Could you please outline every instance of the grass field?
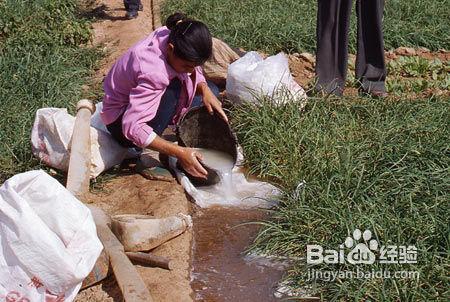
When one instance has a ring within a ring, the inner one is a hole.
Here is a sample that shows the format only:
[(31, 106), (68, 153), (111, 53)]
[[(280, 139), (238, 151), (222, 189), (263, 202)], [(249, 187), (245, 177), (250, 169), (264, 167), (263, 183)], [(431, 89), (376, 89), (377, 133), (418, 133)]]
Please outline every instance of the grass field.
[[(186, 13), (190, 16), (203, 21), (209, 26), (214, 35), (222, 39), (234, 47), (242, 47), (248, 50), (258, 50), (270, 53), (282, 51), (291, 52), (313, 51), (315, 47), (316, 1), (300, 0), (246, 0), (242, 1), (202, 0), (168, 0), (163, 9), (163, 20), (171, 13), (178, 10)], [(401, 0), (387, 0), (386, 5), (384, 27), (386, 48), (389, 49), (401, 46), (421, 46), (436, 50), (440, 48), (449, 49), (450, 37), (449, 23), (450, 9), (450, 0), (436, 0), (432, 1), (416, 0), (407, 1)], [(355, 45), (355, 18), (353, 13), (352, 27), (350, 34), (350, 48), (354, 53)]]
[[(334, 301), (346, 298), (353, 301), (369, 300), (374, 301), (444, 301), (448, 291), (448, 282), (446, 278), (449, 262), (449, 220), (450, 210), (448, 206), (450, 175), (450, 153), (448, 141), (450, 130), (450, 107), (447, 101), (432, 98), (428, 100), (402, 101), (376, 101), (368, 99), (336, 100), (311, 99), (304, 113), (299, 115), (297, 105), (292, 102), (285, 106), (276, 106), (269, 100), (262, 100), (263, 106), (248, 105), (234, 109), (234, 126), (237, 131), (252, 173), (273, 179), (284, 188), (285, 194), (280, 206), (273, 214), (273, 220), (266, 223), (256, 242), (256, 247), (265, 253), (293, 257), (305, 257), (306, 244), (318, 244), (326, 248), (336, 249), (355, 228), (372, 230), (380, 244), (414, 245), (418, 248), (419, 262), (413, 265), (371, 265), (363, 268), (377, 270), (382, 269), (418, 271), (421, 277), (417, 280), (396, 279), (341, 280), (337, 282), (312, 283), (307, 281), (305, 260), (297, 261), (288, 275), (295, 289), (313, 286), (325, 301)], [(330, 265), (319, 267), (323, 270), (355, 270), (355, 265)]]
[[(273, 180), (283, 188), (284, 194), (279, 207), (273, 211), (273, 220), (265, 222), (253, 248), (265, 253), (297, 259), (286, 277), (292, 288), (320, 296), (323, 301), (448, 301), (450, 283), (448, 278), (450, 242), (449, 227), (449, 209), (450, 157), (449, 143), (450, 127), (450, 107), (448, 97), (423, 97), (423, 92), (430, 89), (449, 93), (449, 62), (412, 57), (391, 61), (388, 66), (387, 86), (393, 98), (378, 100), (363, 98), (324, 99), (311, 97), (305, 111), (300, 113), (296, 104), (290, 100), (283, 106), (273, 105), (281, 100), (260, 97), (261, 105), (243, 105), (232, 110), (233, 124), (245, 153), (247, 163), (251, 173)], [(315, 51), (316, 1), (263, 0), (233, 1), (201, 0), (169, 1), (163, 10), (165, 16), (178, 9), (207, 23), (214, 35), (234, 46), (269, 53)], [(384, 26), (386, 49), (402, 46), (425, 47), (435, 50), (449, 47), (449, 29), (450, 1), (412, 1), (390, 0), (386, 2)], [(306, 263), (306, 245), (317, 244), (327, 249), (337, 249), (356, 228), (371, 231), (380, 245), (412, 245), (418, 248), (418, 261), (414, 264), (379, 264), (367, 265), (333, 264), (310, 267)], [(419, 278), (398, 278), (338, 279), (333, 282), (321, 280), (308, 280), (308, 270), (313, 268), (325, 271), (355, 271), (356, 267), (366, 270), (412, 271), (419, 274)], [(353, 27), (350, 49), (355, 50), (355, 31)], [(354, 87), (351, 76), (348, 84)]]
[(89, 25), (86, 20), (78, 18), (76, 0), (53, 1), (49, 0), (39, 1), (17, 1), (7, 0), (0, 2), (0, 93), (1, 97), (0, 116), (0, 183), (11, 175), (40, 166), (38, 162), (32, 157), (30, 141), (31, 126), (37, 109), (43, 107), (61, 107), (74, 108), (74, 104), (82, 97), (83, 90), (81, 85), (86, 84), (100, 55), (96, 49), (79, 46), (89, 41), (90, 37)]

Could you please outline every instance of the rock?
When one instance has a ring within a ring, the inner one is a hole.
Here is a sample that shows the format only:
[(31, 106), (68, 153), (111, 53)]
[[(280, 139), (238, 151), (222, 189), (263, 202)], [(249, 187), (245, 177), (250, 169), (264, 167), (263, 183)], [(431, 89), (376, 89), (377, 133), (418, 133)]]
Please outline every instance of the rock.
[(431, 52), (430, 49), (424, 47), (420, 47), (417, 49), (421, 52), (426, 53), (430, 53)]
[(395, 50), (395, 54), (399, 55), (408, 56), (413, 56), (417, 54), (416, 50), (414, 48), (406, 47), (400, 47)]
[(310, 53), (305, 52), (303, 53), (302, 53), (298, 56), (301, 58), (304, 60), (305, 60), (310, 63), (313, 64), (315, 63), (315, 56)]
[(388, 59), (393, 60), (397, 59), (398, 56), (397, 56), (393, 50), (389, 50), (391, 51), (386, 51), (385, 53), (385, 57)]

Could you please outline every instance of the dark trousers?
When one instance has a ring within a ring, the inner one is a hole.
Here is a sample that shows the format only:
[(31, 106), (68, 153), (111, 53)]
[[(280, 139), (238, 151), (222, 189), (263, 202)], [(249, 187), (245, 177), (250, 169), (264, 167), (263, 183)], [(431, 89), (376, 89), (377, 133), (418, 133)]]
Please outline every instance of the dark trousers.
[(139, 9), (139, 5), (141, 4), (141, 0), (123, 0), (126, 11), (138, 11)]
[[(163, 95), (155, 117), (147, 123), (157, 135), (161, 136), (172, 120), (176, 112), (181, 92), (181, 82), (175, 77), (170, 83)], [(123, 114), (112, 123), (107, 125), (106, 126), (114, 139), (122, 146), (127, 148), (136, 147), (136, 145), (125, 137), (122, 130), (122, 122)], [(203, 100), (201, 96), (195, 96), (190, 107), (198, 107), (203, 105)], [(217, 96), (219, 95), (219, 88), (213, 83), (209, 81), (207, 83), (212, 92)]]
[[(347, 72), (348, 52), (348, 34), (352, 4), (352, 0), (318, 0), (317, 31), (316, 69), (317, 81), (316, 89), (329, 93), (341, 95), (343, 91)], [(356, 78), (360, 83), (362, 90), (367, 92), (374, 91), (385, 91), (386, 70), (384, 56), (384, 47), (382, 27), (384, 0), (356, 0), (357, 26)]]

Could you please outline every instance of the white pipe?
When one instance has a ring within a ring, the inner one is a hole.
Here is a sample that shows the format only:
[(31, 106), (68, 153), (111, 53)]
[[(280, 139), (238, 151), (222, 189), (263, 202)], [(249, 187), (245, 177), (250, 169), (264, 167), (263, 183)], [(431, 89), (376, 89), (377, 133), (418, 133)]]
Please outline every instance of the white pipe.
[(69, 152), (70, 152), (70, 156), (66, 187), (73, 195), (82, 200), (84, 200), (89, 188), (89, 179), (91, 162), (90, 137), (90, 122), (92, 114), (95, 112), (95, 107), (91, 101), (85, 99), (79, 101), (77, 105), (77, 112)]
[[(110, 218), (104, 211), (97, 207), (89, 205), (92, 214), (97, 228), (97, 233), (109, 258), (116, 279), (123, 296), (125, 302), (152, 302), (153, 300), (143, 280), (135, 268), (126, 255), (123, 246), (120, 242), (114, 235), (109, 228)], [(69, 167), (66, 186), (69, 191), (81, 200), (86, 201), (86, 195), (89, 189), (89, 180), (91, 160), (90, 123), (92, 113), (95, 111), (95, 106), (88, 100), (80, 100), (77, 105), (77, 113), (71, 143)]]

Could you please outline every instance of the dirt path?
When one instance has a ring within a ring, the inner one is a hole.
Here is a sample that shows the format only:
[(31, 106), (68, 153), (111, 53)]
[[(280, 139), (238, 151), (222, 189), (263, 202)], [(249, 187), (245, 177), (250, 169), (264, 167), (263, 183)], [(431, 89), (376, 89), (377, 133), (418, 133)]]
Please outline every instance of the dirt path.
[[(98, 194), (91, 193), (88, 200), (100, 207), (110, 214), (148, 214), (159, 218), (174, 215), (181, 212), (187, 214), (191, 212), (190, 205), (181, 186), (176, 182), (150, 181), (139, 175), (123, 173), (105, 184), (105, 188)], [(123, 17), (125, 13), (122, 1), (112, 0), (98, 0), (94, 7), (95, 16), (99, 21), (93, 24), (94, 36), (94, 44), (104, 44), (109, 55), (103, 61), (101, 67), (96, 76), (96, 80), (101, 81), (117, 58), (132, 45), (153, 31), (155, 22), (157, 26), (160, 20), (153, 17), (151, 8), (155, 1), (143, 0), (144, 11), (139, 12), (139, 18), (132, 20), (127, 20)], [(189, 274), (190, 267), (189, 263), (191, 249), (192, 233), (189, 231), (153, 250), (154, 254), (170, 258), (174, 267), (172, 271), (141, 266), (136, 266), (152, 295), (155, 301), (192, 301)], [(110, 301), (122, 301), (122, 297), (114, 278), (110, 277), (99, 284), (80, 292), (75, 301), (79, 302)], [(153, 159), (158, 157), (152, 153)], [(157, 160), (153, 160), (154, 164), (158, 164)]]

